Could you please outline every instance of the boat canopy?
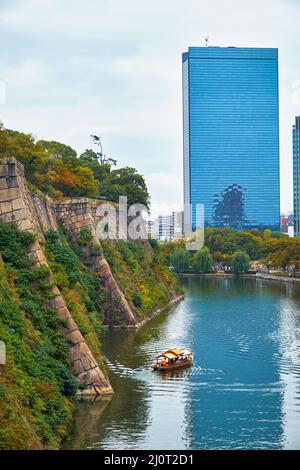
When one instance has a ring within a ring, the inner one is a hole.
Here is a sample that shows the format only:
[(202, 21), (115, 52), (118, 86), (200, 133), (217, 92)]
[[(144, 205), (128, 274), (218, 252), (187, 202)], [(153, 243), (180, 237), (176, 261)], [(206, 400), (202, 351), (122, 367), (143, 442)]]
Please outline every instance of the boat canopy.
[(185, 349), (181, 349), (173, 348), (174, 349), (170, 349), (158, 355), (157, 358), (161, 357), (165, 357), (169, 359), (174, 359), (178, 358), (183, 355), (188, 355), (192, 353), (190, 351)]

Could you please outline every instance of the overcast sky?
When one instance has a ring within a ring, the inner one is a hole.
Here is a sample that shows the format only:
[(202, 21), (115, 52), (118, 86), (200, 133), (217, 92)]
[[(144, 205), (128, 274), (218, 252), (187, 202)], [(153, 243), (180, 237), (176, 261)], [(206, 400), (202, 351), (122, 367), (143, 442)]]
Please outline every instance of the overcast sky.
[[(174, 208), (182, 208), (182, 128), (181, 105), (181, 54), (189, 46), (205, 46), (204, 37), (209, 35), (211, 45), (253, 47), (278, 47), (280, 56), (281, 178), (281, 208), (283, 212), (292, 210), (292, 150), (291, 129), (295, 115), (300, 114), (300, 0), (294, 0), (55, 0), (0, 0), (0, 118), (7, 127), (32, 133), (39, 138), (61, 141), (72, 146), (79, 152), (91, 146), (90, 133), (102, 135), (105, 153), (118, 160), (119, 165), (133, 166), (145, 175), (150, 191), (155, 215), (160, 204), (160, 212), (165, 213)], [(6, 87), (6, 101), (2, 100), (4, 83)]]

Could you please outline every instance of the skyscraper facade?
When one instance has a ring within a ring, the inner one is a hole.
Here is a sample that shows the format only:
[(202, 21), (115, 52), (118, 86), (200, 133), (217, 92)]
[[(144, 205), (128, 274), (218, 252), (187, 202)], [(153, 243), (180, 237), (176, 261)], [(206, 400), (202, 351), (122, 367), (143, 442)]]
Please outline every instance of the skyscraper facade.
[(293, 127), (293, 186), (294, 208), (294, 236), (300, 236), (300, 115), (295, 120), (295, 124)]
[[(278, 53), (278, 49), (252, 48), (191, 47), (182, 57), (183, 77), (183, 142), (184, 164), (184, 203), (192, 205), (191, 226), (196, 228), (196, 204), (204, 204), (204, 226), (231, 227), (238, 229), (249, 229), (253, 228), (279, 230), (280, 222), (279, 149)], [(189, 220), (189, 215), (185, 213), (185, 219)]]

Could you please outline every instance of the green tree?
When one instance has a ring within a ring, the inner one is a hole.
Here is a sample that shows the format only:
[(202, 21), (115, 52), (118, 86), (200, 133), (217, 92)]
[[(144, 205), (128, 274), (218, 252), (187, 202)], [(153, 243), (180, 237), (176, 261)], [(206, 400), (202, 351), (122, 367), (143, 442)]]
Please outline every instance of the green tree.
[(202, 249), (198, 250), (194, 256), (193, 261), (193, 271), (199, 273), (206, 273), (212, 271), (213, 265), (213, 259), (207, 247), (203, 247)]
[(119, 196), (126, 196), (129, 205), (136, 204), (143, 204), (149, 210), (150, 198), (145, 181), (143, 176), (137, 172), (133, 167), (125, 167), (114, 170), (109, 173), (101, 185), (101, 195), (106, 197), (109, 200), (113, 202), (119, 202)]
[(184, 249), (180, 248), (170, 255), (170, 262), (171, 266), (175, 269), (173, 270), (178, 273), (182, 272), (186, 272), (189, 268), (189, 256), (188, 252)]
[(265, 229), (263, 235), (264, 238), (267, 239), (271, 238), (272, 234), (271, 230), (269, 229)]
[(96, 152), (95, 152), (91, 149), (86, 149), (80, 156), (79, 158), (84, 161), (93, 162), (98, 162), (98, 156)]
[(282, 239), (268, 239), (268, 249), (269, 253), (266, 259), (266, 263), (270, 266), (277, 268), (286, 268), (289, 266), (294, 266), (298, 269), (300, 266), (300, 240), (299, 236), (294, 238)]
[(234, 254), (231, 263), (232, 269), (234, 273), (234, 274), (238, 275), (242, 274), (246, 272), (250, 269), (250, 259), (249, 255), (245, 252), (240, 250), (235, 253)]
[(75, 150), (71, 147), (65, 144), (63, 144), (59, 142), (53, 141), (40, 140), (36, 143), (41, 145), (46, 151), (49, 156), (53, 158), (54, 157), (61, 158), (65, 161), (68, 161), (73, 160), (77, 158), (77, 154)]

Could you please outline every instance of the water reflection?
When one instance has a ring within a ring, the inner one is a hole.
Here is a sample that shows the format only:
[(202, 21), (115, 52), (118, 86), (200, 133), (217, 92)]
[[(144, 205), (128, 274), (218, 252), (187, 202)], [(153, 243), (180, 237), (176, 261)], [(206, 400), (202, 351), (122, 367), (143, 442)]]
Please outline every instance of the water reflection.
[(292, 299), (281, 298), (280, 303), (280, 327), (278, 331), (278, 339), (280, 347), (280, 354), (278, 359), (281, 381), (283, 385), (283, 401), (282, 406), (283, 412), (284, 434), (285, 449), (300, 449), (299, 429), (300, 411), (300, 401), (299, 403), (300, 393), (300, 316), (295, 314), (298, 307), (298, 302)]
[[(198, 448), (229, 449), (248, 448), (265, 449), (300, 448), (299, 400), (300, 396), (300, 288), (295, 286), (258, 280), (206, 279), (186, 277), (182, 281), (188, 292), (185, 300), (172, 312), (168, 312), (150, 322), (138, 331), (109, 331), (102, 346), (108, 359), (109, 375), (116, 394), (108, 403), (78, 403), (74, 430), (65, 444), (65, 448), (150, 449), (171, 449)], [(163, 350), (174, 347), (189, 347), (195, 354), (195, 362), (191, 368), (164, 373), (153, 372), (150, 367), (154, 357)]]

